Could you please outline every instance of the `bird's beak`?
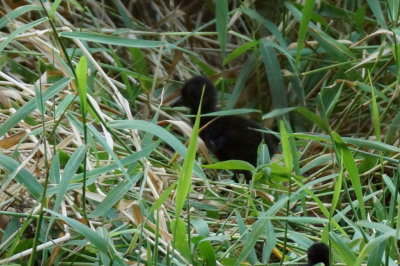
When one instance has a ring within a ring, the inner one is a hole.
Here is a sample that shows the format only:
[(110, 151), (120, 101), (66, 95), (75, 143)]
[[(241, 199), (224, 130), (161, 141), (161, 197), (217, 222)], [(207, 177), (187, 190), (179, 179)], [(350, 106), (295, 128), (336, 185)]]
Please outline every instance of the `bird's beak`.
[(176, 101), (172, 103), (171, 107), (177, 107), (182, 106), (182, 102), (183, 104), (182, 99), (180, 96)]

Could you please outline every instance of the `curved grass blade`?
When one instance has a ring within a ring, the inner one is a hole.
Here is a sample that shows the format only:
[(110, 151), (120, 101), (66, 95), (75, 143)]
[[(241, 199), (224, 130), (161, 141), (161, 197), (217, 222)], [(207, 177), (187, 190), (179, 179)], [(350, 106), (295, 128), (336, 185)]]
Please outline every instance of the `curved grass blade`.
[(17, 173), (13, 172), (21, 165), (18, 162), (11, 158), (7, 156), (0, 153), (0, 166), (7, 170), (14, 175), (17, 182), (25, 186), (35, 199), (39, 199), (43, 191), (43, 187), (42, 186), (30, 172), (24, 168), (21, 168)]
[(142, 172), (135, 175), (130, 177), (129, 178), (129, 179), (122, 182), (116, 186), (113, 190), (109, 192), (102, 202), (96, 206), (96, 207), (89, 215), (90, 218), (95, 218), (103, 215), (110, 209), (120, 200), (124, 197), (124, 196), (136, 183), (142, 176)]
[(38, 11), (43, 9), (39, 6), (35, 5), (23, 5), (7, 13), (1, 18), (0, 19), (0, 28), (2, 28), (6, 26), (10, 21), (12, 21), (20, 16), (25, 14), (25, 13), (33, 11)]
[(100, 34), (96, 33), (78, 32), (61, 32), (59, 36), (72, 39), (78, 39), (87, 41), (91, 42), (100, 43), (111, 45), (115, 45), (127, 47), (146, 48), (153, 48), (165, 46), (168, 43), (161, 41), (154, 41), (138, 39), (133, 39), (125, 38), (109, 35)]
[(228, 160), (226, 161), (219, 162), (212, 164), (206, 165), (202, 165), (202, 167), (210, 169), (217, 169), (236, 170), (243, 170), (252, 171), (252, 173), (255, 169), (255, 167), (251, 164), (245, 161), (237, 160)]
[(64, 216), (54, 211), (47, 209), (45, 209), (47, 212), (57, 217), (61, 220), (65, 222), (75, 229), (76, 232), (89, 240), (91, 244), (95, 246), (97, 250), (107, 257), (114, 253), (113, 250), (110, 245), (109, 242), (96, 232), (94, 231), (84, 224), (76, 220), (69, 217)]
[(18, 27), (16, 30), (12, 31), (6, 39), (0, 43), (0, 51), (1, 53), (6, 46), (18, 35), (30, 29), (35, 27), (44, 22), (48, 20), (47, 17), (44, 17), (27, 24), (21, 27)]
[[(165, 141), (169, 145), (173, 148), (183, 157), (185, 157), (187, 151), (185, 146), (174, 136), (169, 132), (163, 128), (157, 125), (147, 121), (139, 120), (133, 120), (129, 121), (121, 120), (110, 121), (110, 127), (120, 129), (135, 129), (144, 131), (149, 132), (154, 135)], [(200, 176), (201, 178), (206, 179), (205, 175), (199, 166), (195, 163), (195, 170), (196, 174)]]
[[(31, 100), (21, 107), (9, 118), (8, 118), (0, 128), (0, 137), (5, 134), (20, 121), (25, 118), (33, 111), (37, 108), (37, 104), (35, 99), (31, 99)], [(43, 102), (45, 102), (54, 96), (67, 86), (71, 79), (66, 77), (61, 79), (48, 88), (43, 94)]]

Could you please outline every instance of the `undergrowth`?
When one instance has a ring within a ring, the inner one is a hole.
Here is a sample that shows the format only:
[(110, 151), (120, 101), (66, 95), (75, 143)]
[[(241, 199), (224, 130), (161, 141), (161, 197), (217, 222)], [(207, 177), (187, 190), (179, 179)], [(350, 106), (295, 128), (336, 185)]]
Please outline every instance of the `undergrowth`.
[[(20, 1), (4, 0), (0, 5), (0, 265), (127, 265), (132, 264), (163, 265), (236, 265), (243, 264), (294, 265), (305, 262), (306, 250), (312, 243), (322, 241), (330, 245), (332, 265), (396, 265), (400, 262), (399, 241), (400, 90), (399, 81), (399, 0), (375, 1), (226, 1), (120, 1)], [(257, 120), (281, 139), (280, 152), (271, 159), (265, 146), (260, 145), (258, 165), (254, 167), (238, 162), (217, 163), (198, 137), (198, 124), (192, 126), (184, 110), (170, 107), (185, 80), (195, 75), (204, 75), (212, 79), (218, 90), (222, 115), (243, 114)], [(231, 180), (234, 168), (245, 168), (253, 171), (253, 180), (248, 184)]]

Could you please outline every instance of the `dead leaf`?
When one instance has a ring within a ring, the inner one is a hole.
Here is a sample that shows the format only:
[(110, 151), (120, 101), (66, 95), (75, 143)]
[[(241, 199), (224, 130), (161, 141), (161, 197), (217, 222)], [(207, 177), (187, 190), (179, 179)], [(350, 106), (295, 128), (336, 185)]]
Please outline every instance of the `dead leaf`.
[(26, 132), (19, 132), (19, 133), (12, 135), (1, 140), (0, 141), (0, 148), (7, 149), (8, 149), (19, 143), (19, 142), (26, 134)]

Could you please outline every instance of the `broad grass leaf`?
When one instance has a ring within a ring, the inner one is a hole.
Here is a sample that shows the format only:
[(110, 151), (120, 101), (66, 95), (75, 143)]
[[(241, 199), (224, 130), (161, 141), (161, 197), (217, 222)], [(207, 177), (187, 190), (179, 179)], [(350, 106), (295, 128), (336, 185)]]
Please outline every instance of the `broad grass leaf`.
[(207, 240), (201, 240), (198, 245), (197, 247), (200, 253), (200, 254), (204, 261), (206, 266), (207, 265), (213, 266), (217, 265), (216, 263), (217, 259), (215, 253), (213, 245), (212, 246), (211, 241)]
[(82, 56), (76, 67), (76, 72), (78, 87), (79, 96), (81, 103), (80, 108), (81, 106), (82, 114), (86, 115), (87, 105), (87, 60), (86, 56)]
[(177, 217), (177, 218), (172, 220), (171, 223), (171, 231), (174, 232), (174, 246), (187, 260), (191, 261), (191, 253), (188, 242), (187, 237), (187, 226), (183, 220), (178, 216)]
[(226, 160), (228, 161), (223, 161), (212, 164), (206, 165), (202, 165), (202, 167), (210, 169), (216, 169), (235, 170), (241, 170), (254, 171), (255, 169), (255, 167), (251, 164), (245, 161), (237, 160)]

